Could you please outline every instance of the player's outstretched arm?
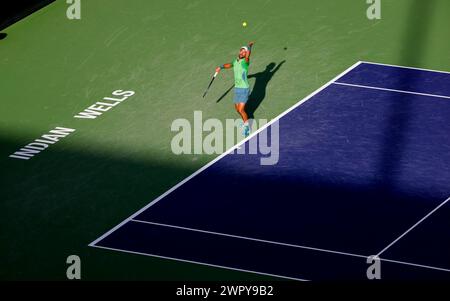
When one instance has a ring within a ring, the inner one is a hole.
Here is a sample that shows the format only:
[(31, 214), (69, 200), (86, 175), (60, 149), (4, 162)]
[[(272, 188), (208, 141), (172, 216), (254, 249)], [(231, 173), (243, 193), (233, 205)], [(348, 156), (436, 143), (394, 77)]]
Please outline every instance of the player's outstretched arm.
[(248, 45), (248, 50), (246, 54), (245, 60), (247, 61), (245, 62), (249, 62), (250, 56), (252, 51), (252, 47), (254, 43), (255, 42), (250, 42)]
[(231, 63), (228, 63), (224, 64), (216, 68), (216, 72), (220, 72), (223, 69), (229, 69), (233, 67), (233, 64)]

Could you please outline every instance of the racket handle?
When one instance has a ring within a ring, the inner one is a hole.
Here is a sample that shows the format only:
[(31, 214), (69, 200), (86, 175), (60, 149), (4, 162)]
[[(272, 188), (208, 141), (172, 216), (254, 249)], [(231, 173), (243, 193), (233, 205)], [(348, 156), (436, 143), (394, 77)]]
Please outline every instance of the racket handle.
[(218, 72), (215, 72), (213, 76), (215, 78), (218, 74)]

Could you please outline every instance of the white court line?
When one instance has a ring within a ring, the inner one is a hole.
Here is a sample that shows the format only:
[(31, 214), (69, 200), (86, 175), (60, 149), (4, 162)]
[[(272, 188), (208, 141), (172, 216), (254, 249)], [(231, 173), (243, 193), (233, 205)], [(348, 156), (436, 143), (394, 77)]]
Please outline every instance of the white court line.
[[(359, 61), (331, 80), (320, 88), (309, 95), (279, 115), (257, 131), (212, 161), (179, 183), (132, 215), (91, 243), (88, 246), (117, 251), (161, 258), (193, 263), (203, 265), (223, 268), (227, 269), (254, 273), (258, 274), (278, 277), (295, 280), (305, 280), (303, 279), (290, 278), (284, 276), (267, 274), (253, 271), (237, 269), (228, 267), (185, 260), (150, 254), (136, 252), (114, 248), (109, 248), (95, 245), (100, 241), (112, 233), (147, 209), (152, 206), (172, 192), (208, 168), (224, 157), (229, 154), (278, 120), (317, 94), (331, 85), (336, 84), (335, 81), (358, 66), (363, 63), (374, 64), (378, 63), (375, 63)], [(442, 271), (450, 272), (450, 270), (442, 268), (435, 267), (406, 262), (387, 259), (383, 259), (379, 257), (380, 260), (394, 263), (420, 267)], [(395, 67), (447, 73), (443, 71), (439, 71), (392, 65), (382, 64), (378, 64)], [(337, 254), (350, 255), (350, 253), (345, 253), (328, 250)], [(418, 94), (418, 93), (396, 90), (392, 91), (398, 92)], [(443, 98), (447, 98), (447, 97), (425, 94), (421, 94), (427, 96), (431, 96)], [(352, 256), (360, 257), (364, 255), (351, 254)], [(303, 247), (312, 250), (316, 248)], [(325, 249), (319, 249), (323, 251)]]
[(154, 200), (132, 215), (110, 230), (88, 245), (91, 247), (112, 233), (132, 219), (141, 213), (155, 204), (181, 186), (208, 168), (217, 162), (224, 157), (229, 154), (268, 127), (275, 122), (320, 92), (328, 87), (339, 78), (358, 66), (362, 62), (357, 62), (338, 75), (327, 83), (294, 105), (260, 128), (248, 137), (242, 141), (201, 168), (177, 184)]
[[(131, 220), (131, 222), (135, 222), (154, 225), (163, 226), (179, 229), (193, 231), (210, 234), (219, 235), (250, 240), (259, 242), (276, 244), (291, 247), (295, 247), (307, 249), (315, 251), (319, 251), (337, 254), (338, 255), (345, 255), (367, 259), (368, 256), (333, 251), (302, 246), (257, 239), (221, 233), (201, 230), (177, 226), (158, 223), (135, 220)], [(293, 280), (310, 281), (303, 279), (284, 276), (242, 269), (223, 266), (177, 258), (157, 255), (146, 253), (127, 250), (125, 249), (113, 248), (96, 245), (93, 247), (135, 254), (166, 259), (203, 265), (222, 268), (239, 271), (248, 272)], [(378, 257), (381, 262), (388, 262), (403, 265), (405, 265), (434, 270), (445, 272), (450, 272), (450, 269), (443, 268), (408, 262)]]
[(370, 256), (350, 253), (332, 250), (312, 247), (287, 243), (273, 241), (242, 236), (211, 231), (197, 229), (173, 225), (152, 222), (134, 219), (130, 220), (139, 223), (147, 224), (178, 229), (196, 232), (215, 235), (221, 236), (241, 239), (259, 242), (291, 247), (323, 252), (341, 255), (356, 257), (367, 259)]
[(134, 254), (147, 256), (149, 257), (153, 257), (172, 260), (177, 261), (196, 264), (201, 265), (212, 267), (220, 268), (242, 272), (246, 272), (256, 274), (267, 276), (282, 278), (290, 280), (301, 281), (310, 281), (310, 280), (279, 275), (249, 270), (229, 267), (201, 262), (194, 261), (176, 258), (158, 255), (138, 252), (121, 249), (115, 248), (105, 247), (96, 245), (92, 247), (94, 247), (107, 250), (118, 251)]
[(384, 258), (380, 258), (379, 257), (380, 261), (389, 262), (397, 264), (407, 265), (416, 267), (429, 269), (446, 272), (450, 272), (450, 269), (436, 267), (419, 264), (407, 262), (402, 261), (394, 260)]
[(386, 91), (393, 92), (403, 93), (416, 95), (423, 96), (439, 98), (450, 99), (450, 96), (446, 96), (431, 94), (415, 92), (410, 91), (393, 89), (385, 88), (370, 86), (354, 84), (345, 83), (341, 82), (335, 82), (332, 84), (338, 85), (354, 87), (361, 88), (369, 89)]
[[(362, 258), (367, 259), (369, 256), (351, 253), (311, 247), (286, 243), (253, 238), (235, 235), (197, 229), (179, 226), (153, 222), (152, 222), (133, 219), (130, 221), (134, 222), (153, 225), (178, 229), (209, 234), (222, 236), (247, 240), (278, 245), (298, 248), (322, 252), (335, 254)], [(377, 256), (381, 262), (382, 261), (405, 265), (435, 270), (447, 272), (450, 272), (450, 269), (443, 268), (408, 262), (389, 259), (379, 257), (381, 256), (381, 251)], [(442, 204), (432, 212), (428, 216), (439, 208)], [(448, 201), (450, 200), (450, 198), (446, 200)]]
[(435, 70), (422, 68), (412, 67), (403, 66), (390, 64), (376, 63), (375, 62), (361, 61), (361, 63), (368, 64), (386, 66), (391, 67), (395, 67), (399, 68), (416, 70), (432, 72), (439, 73), (450, 74), (450, 72), (446, 71)]
[(387, 246), (381, 251), (379, 252), (377, 256), (379, 256), (391, 247), (402, 238), (411, 231), (424, 221), (429, 217), (435, 212), (443, 206), (448, 202), (450, 201), (450, 197), (447, 199), (429, 213), (415, 224), (391, 243)]

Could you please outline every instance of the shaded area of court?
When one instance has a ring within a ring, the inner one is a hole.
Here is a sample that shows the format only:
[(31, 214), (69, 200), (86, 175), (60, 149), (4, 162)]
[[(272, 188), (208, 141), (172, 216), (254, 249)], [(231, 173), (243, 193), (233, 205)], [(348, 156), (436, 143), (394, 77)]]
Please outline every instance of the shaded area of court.
[[(449, 100), (444, 97), (436, 97), (386, 90), (384, 84), (397, 89), (424, 90), (450, 96), (445, 87), (450, 84), (449, 74), (362, 63), (279, 120), (280, 147), (278, 164), (270, 166), (259, 166), (260, 155), (229, 154), (139, 214), (105, 238), (97, 242), (97, 246), (192, 261), (301, 279), (362, 279), (366, 276), (361, 269), (361, 262), (368, 256), (377, 254), (450, 196), (450, 143), (448, 139), (450, 108)], [(450, 240), (440, 231), (450, 211), (444, 209), (439, 213), (447, 215), (433, 223), (435, 214), (429, 218), (426, 232), (399, 252), (383, 254), (382, 258), (432, 267), (419, 269), (410, 265), (401, 264), (390, 270), (395, 279), (424, 278), (435, 268), (447, 269), (450, 273), (450, 263), (445, 255), (450, 251)], [(397, 161), (385, 160), (386, 143), (398, 134), (395, 128), (387, 129), (386, 125), (391, 118), (402, 119), (404, 114), (409, 114), (401, 143), (392, 142), (388, 150)], [(429, 236), (439, 242), (426, 247), (419, 241)], [(393, 101), (400, 107), (407, 104), (408, 111), (390, 111)], [(431, 278), (448, 278), (449, 273), (435, 270), (436, 274)], [(294, 268), (293, 261), (301, 258), (307, 263)], [(334, 265), (324, 264), (328, 255), (332, 254)], [(392, 82), (398, 83), (399, 74), (404, 87), (396, 87)], [(228, 240), (228, 248), (220, 247), (222, 239)], [(324, 266), (332, 267), (332, 274), (324, 270)], [(195, 248), (215, 251), (201, 253)], [(273, 264), (274, 256), (283, 261)], [(230, 257), (229, 248), (237, 248)], [(394, 245), (401, 248), (403, 240)], [(366, 87), (358, 86), (363, 80)], [(187, 237), (193, 235), (191, 243)]]

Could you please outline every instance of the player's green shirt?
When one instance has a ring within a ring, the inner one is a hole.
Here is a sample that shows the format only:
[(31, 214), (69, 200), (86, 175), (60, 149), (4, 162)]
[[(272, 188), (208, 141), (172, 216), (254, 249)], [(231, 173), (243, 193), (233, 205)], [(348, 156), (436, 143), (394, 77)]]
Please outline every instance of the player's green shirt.
[(239, 60), (237, 58), (232, 62), (233, 66), (235, 82), (235, 87), (238, 88), (249, 88), (248, 77), (247, 79), (248, 73), (249, 65), (244, 58)]

